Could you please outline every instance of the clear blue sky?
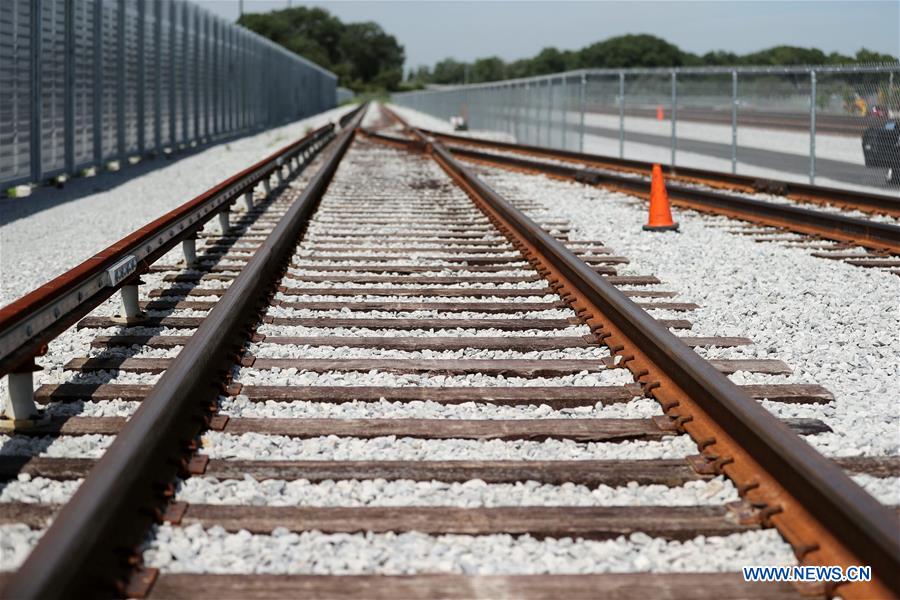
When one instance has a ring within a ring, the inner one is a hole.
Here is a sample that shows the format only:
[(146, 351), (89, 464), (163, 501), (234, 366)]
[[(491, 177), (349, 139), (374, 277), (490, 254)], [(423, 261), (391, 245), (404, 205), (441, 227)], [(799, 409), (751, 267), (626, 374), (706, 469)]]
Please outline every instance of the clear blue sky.
[[(495, 0), (491, 2), (435, 1), (356, 1), (304, 2), (290, 0), (291, 5), (322, 6), (346, 22), (375, 21), (396, 37), (406, 50), (407, 68), (422, 64), (432, 65), (445, 56), (467, 61), (494, 54), (508, 61), (531, 56), (547, 45), (563, 49), (576, 49), (602, 39), (628, 33), (648, 33), (661, 37), (695, 54), (719, 49), (744, 53), (782, 44), (810, 47), (852, 55), (861, 47), (900, 56), (900, 0), (886, 1), (766, 1), (590, 1), (572, 2)], [(237, 19), (240, 0), (194, 0), (224, 18)], [(244, 12), (263, 12), (288, 6), (289, 0), (244, 0)]]

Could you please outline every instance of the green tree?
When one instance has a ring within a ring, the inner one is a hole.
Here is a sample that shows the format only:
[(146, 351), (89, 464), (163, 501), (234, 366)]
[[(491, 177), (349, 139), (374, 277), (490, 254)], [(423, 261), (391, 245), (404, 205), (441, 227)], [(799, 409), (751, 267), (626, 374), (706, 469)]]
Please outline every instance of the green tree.
[(456, 84), (465, 82), (465, 73), (466, 65), (451, 58), (447, 58), (437, 63), (434, 68), (432, 74), (432, 82), (439, 84)]
[(735, 65), (739, 63), (738, 55), (732, 52), (719, 50), (717, 51), (710, 51), (698, 57), (701, 64), (713, 66), (728, 66)]
[(408, 71), (407, 81), (422, 84), (428, 83), (433, 79), (429, 67), (426, 65), (419, 65), (415, 70), (411, 69)]
[(827, 57), (824, 52), (816, 48), (806, 48), (783, 45), (744, 55), (741, 59), (742, 63), (748, 65), (770, 65), (774, 66), (789, 65), (822, 64), (827, 62)]
[(495, 56), (476, 60), (471, 68), (470, 81), (472, 83), (486, 82), (499, 80), (505, 78), (505, 63), (498, 57)]
[(682, 52), (678, 47), (652, 35), (640, 34), (642, 35), (625, 35), (612, 38), (593, 44), (582, 49), (578, 53), (579, 68), (619, 68), (642, 67), (670, 67), (681, 66), (683, 62)]
[(373, 22), (353, 23), (345, 25), (337, 45), (341, 61), (348, 64), (351, 77), (367, 83), (373, 82), (377, 79), (390, 85), (386, 89), (395, 89), (402, 77), (402, 68), (405, 57), (403, 49), (393, 36), (386, 34), (379, 25)]
[(532, 63), (531, 59), (521, 59), (507, 64), (506, 69), (507, 78), (521, 78), (533, 75), (532, 70)]
[(340, 59), (336, 45), (344, 27), (341, 21), (324, 9), (316, 8), (297, 7), (268, 13), (246, 13), (240, 17), (237, 23), (296, 53), (300, 54), (322, 66), (328, 68)]
[(856, 52), (855, 58), (855, 62), (862, 63), (886, 63), (897, 62), (897, 57), (872, 51), (865, 48), (862, 48)]
[(568, 66), (566, 63), (565, 56), (560, 51), (553, 47), (548, 47), (541, 50), (530, 62), (529, 75), (540, 75), (559, 72), (566, 70)]
[(297, 7), (265, 13), (248, 13), (241, 16), (238, 23), (251, 30), (335, 73), (339, 78), (339, 84), (358, 92), (397, 89), (402, 79), (402, 70), (405, 57), (403, 48), (392, 35), (387, 34), (380, 26), (372, 22), (345, 24), (322, 8)]

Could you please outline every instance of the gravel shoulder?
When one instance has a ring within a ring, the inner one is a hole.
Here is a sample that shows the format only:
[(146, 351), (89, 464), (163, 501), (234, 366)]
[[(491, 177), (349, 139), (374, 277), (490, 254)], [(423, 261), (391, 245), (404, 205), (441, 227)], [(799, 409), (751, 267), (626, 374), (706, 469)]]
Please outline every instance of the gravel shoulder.
[(90, 257), (95, 253), (251, 164), (304, 135), (307, 131), (334, 121), (353, 107), (344, 106), (285, 125), (224, 143), (213, 145), (177, 160), (161, 159), (123, 168), (120, 172), (72, 180), (62, 189), (45, 187), (24, 198), (0, 200), (0, 307), (7, 304)]

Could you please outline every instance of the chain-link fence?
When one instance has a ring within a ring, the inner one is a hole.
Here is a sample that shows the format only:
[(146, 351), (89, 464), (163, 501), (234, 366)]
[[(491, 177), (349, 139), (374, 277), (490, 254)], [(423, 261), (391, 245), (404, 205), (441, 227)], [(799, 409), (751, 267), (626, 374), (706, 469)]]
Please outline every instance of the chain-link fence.
[(848, 188), (865, 188), (895, 194), (900, 180), (900, 64), (842, 66), (587, 70), (523, 79), (396, 94), (393, 102), (440, 118), (463, 117), (471, 129), (503, 132), (519, 143), (587, 152), (596, 154)]
[(336, 92), (336, 103), (340, 104), (351, 101), (355, 95), (353, 91), (347, 88), (343, 87), (337, 87)]
[(33, 182), (118, 160), (273, 125), (319, 112), (335, 105), (336, 76), (254, 33), (218, 17), (185, 0), (0, 0), (0, 185)]

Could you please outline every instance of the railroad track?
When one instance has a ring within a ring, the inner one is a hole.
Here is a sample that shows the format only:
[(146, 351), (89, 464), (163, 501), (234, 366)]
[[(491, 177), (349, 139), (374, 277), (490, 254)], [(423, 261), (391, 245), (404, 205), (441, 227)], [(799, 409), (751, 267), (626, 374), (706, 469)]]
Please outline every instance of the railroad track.
[[(881, 269), (900, 274), (900, 227), (891, 218), (900, 217), (900, 202), (896, 197), (871, 194), (680, 167), (675, 172), (666, 166), (669, 196), (674, 205), (702, 212), (727, 216), (747, 223), (726, 226), (738, 235), (752, 235), (761, 242), (775, 242), (810, 249), (816, 257), (838, 260), (855, 266)], [(649, 163), (532, 146), (484, 140), (430, 131), (422, 132), (442, 142), (459, 159), (522, 172), (537, 173), (603, 187), (645, 199), (649, 197)], [(403, 142), (395, 133), (381, 132), (373, 134), (384, 141)], [(880, 220), (859, 217), (860, 213), (886, 215)], [(390, 118), (406, 125), (396, 114), (388, 110)], [(407, 146), (414, 142), (406, 134)], [(802, 204), (812, 204), (815, 208), (804, 208)], [(853, 210), (856, 214), (841, 214)]]
[[(764, 178), (679, 166), (675, 170), (667, 165), (661, 165), (665, 173), (676, 182), (695, 183), (711, 187), (752, 193), (759, 192), (783, 195), (796, 202), (835, 206), (878, 214), (900, 216), (900, 201), (896, 196), (884, 195)], [(479, 147), (585, 165), (589, 167), (645, 176), (654, 163), (522, 144), (509, 143), (451, 134), (423, 129), (423, 133), (443, 141), (452, 149), (457, 146)], [(389, 119), (406, 124), (395, 112), (385, 109)]]
[[(698, 597), (797, 596), (791, 584), (745, 584), (737, 573), (589, 573), (605, 563), (595, 557), (587, 574), (525, 574), (545, 556), (565, 565), (598, 540), (614, 540), (620, 551), (640, 554), (646, 537), (663, 544), (776, 529), (804, 564), (872, 565), (874, 581), (804, 590), (822, 596), (837, 592), (848, 598), (898, 593), (897, 517), (854, 484), (843, 471), (883, 475), (896, 469), (890, 461), (858, 459), (831, 462), (798, 438), (828, 430), (820, 420), (772, 418), (756, 401), (829, 402), (829, 391), (814, 385), (733, 385), (724, 375), (735, 370), (778, 373), (790, 368), (778, 360), (702, 360), (691, 347), (749, 344), (750, 339), (684, 336), (692, 304), (676, 301), (652, 274), (621, 276), (616, 267), (628, 261), (599, 241), (570, 239), (568, 223), (524, 216), (541, 212), (535, 203), (502, 199), (439, 145), (410, 130), (424, 156), (355, 137), (359, 111), (321, 154), (303, 149), (305, 169), (296, 181), (283, 174), (284, 156), (272, 157), (213, 208), (219, 208), (277, 172), (282, 183), (235, 228), (208, 240), (190, 269), (163, 259), (139, 263), (148, 297), (128, 324), (80, 307), (77, 326), (91, 335), (91, 355), (65, 358), (65, 369), (77, 374), (74, 382), (44, 385), (35, 393), (46, 412), (8, 437), (4, 454), (0, 472), (7, 481), (49, 480), (72, 495), (63, 504), (17, 500), (0, 504), (2, 524), (44, 533), (16, 573), (3, 577), (4, 597), (55, 597), (76, 593), (160, 597), (215, 596), (526, 597), (654, 594)], [(612, 499), (565, 503), (569, 489), (660, 485), (679, 498), (687, 485), (726, 489), (711, 501), (619, 503)], [(104, 436), (96, 452), (63, 458), (46, 451), (52, 445), (75, 447), (88, 436)], [(4, 372), (28, 366), (30, 337), (5, 351)], [(483, 544), (442, 570), (437, 556), (466, 539)], [(498, 502), (465, 503), (465, 485), (495, 485)], [(31, 300), (0, 323), (24, 323), (47, 304)], [(129, 417), (107, 415), (125, 402), (138, 404)], [(536, 485), (546, 497), (520, 491)]]

